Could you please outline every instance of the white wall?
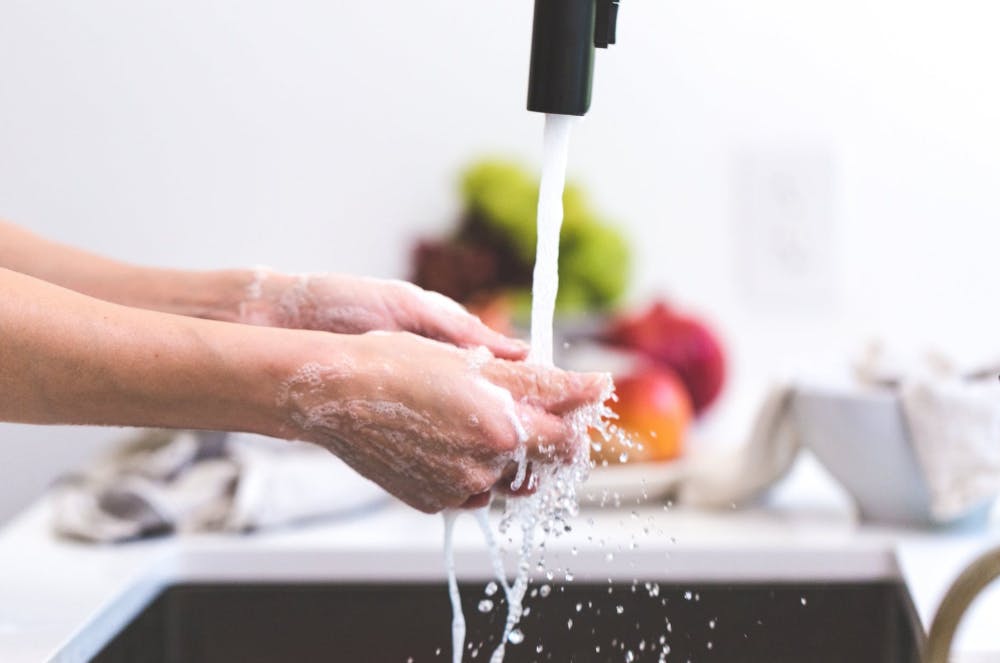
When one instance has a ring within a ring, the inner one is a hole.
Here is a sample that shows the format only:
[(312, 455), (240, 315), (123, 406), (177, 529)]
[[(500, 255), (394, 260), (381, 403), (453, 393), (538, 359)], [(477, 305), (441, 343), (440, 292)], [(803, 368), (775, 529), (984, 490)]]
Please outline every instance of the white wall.
[[(713, 316), (724, 330), (735, 359), (735, 379), (723, 417), (741, 424), (768, 374), (841, 357), (871, 333), (976, 351), (990, 349), (1000, 326), (994, 302), (995, 247), (1000, 236), (1000, 92), (1000, 42), (995, 39), (996, 13), (989, 2), (738, 0), (626, 0), (622, 5), (618, 47), (599, 55), (594, 108), (573, 139), (572, 170), (637, 241), (637, 294), (667, 291)], [(531, 11), (530, 0), (284, 0), (88, 0), (8, 0), (0, 6), (0, 214), (54, 237), (119, 257), (166, 265), (204, 267), (267, 263), (279, 268), (403, 275), (411, 238), (449, 224), (454, 211), (453, 178), (460, 165), (479, 152), (504, 152), (537, 162), (541, 118), (523, 110)], [(817, 249), (831, 257), (830, 292), (805, 306), (747, 298), (738, 256), (752, 248), (734, 225), (742, 218), (734, 203), (740, 154), (769, 158), (802, 152), (828, 157), (833, 173), (832, 240)], [(71, 467), (113, 432), (4, 426), (0, 428), (0, 519), (34, 495), (56, 471)]]

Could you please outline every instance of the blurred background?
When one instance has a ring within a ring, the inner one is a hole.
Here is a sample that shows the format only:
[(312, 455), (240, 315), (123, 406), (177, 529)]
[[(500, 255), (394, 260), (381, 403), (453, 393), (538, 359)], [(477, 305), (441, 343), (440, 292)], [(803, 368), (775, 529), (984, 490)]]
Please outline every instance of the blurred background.
[[(617, 227), (631, 246), (631, 281), (624, 304), (664, 296), (709, 323), (725, 345), (729, 366), (726, 391), (702, 424), (717, 437), (742, 437), (767, 385), (784, 375), (834, 371), (871, 338), (980, 358), (999, 346), (995, 266), (1000, 230), (1000, 100), (995, 8), (987, 2), (627, 0), (619, 21), (618, 47), (598, 56), (593, 108), (573, 134), (569, 172), (604, 219)], [(132, 262), (203, 269), (262, 264), (289, 271), (342, 271), (389, 277), (410, 277), (412, 249), (419, 239), (449, 231), (462, 211), (459, 176), (482, 155), (512, 158), (530, 170), (540, 163), (542, 117), (524, 110), (532, 6), (519, 0), (229, 1), (7, 0), (0, 8), (0, 215), (48, 236)], [(113, 431), (0, 425), (0, 520), (29, 502), (54, 478), (117, 438)]]

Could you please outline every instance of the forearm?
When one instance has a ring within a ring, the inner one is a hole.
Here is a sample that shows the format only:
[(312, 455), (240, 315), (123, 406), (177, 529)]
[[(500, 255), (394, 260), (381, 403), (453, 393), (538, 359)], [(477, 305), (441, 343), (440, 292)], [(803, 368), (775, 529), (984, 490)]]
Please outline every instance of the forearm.
[(0, 267), (25, 274), (99, 299), (128, 306), (210, 319), (233, 321), (239, 320), (240, 306), (254, 277), (251, 270), (189, 271), (141, 267), (103, 257), (69, 246), (48, 240), (12, 224), (0, 221)]
[(183, 317), (110, 304), (8, 270), (0, 269), (0, 420), (20, 422), (147, 426), (235, 430), (274, 434), (283, 426), (276, 401), (280, 386), (300, 360), (293, 354), (312, 344), (312, 333), (237, 325)]

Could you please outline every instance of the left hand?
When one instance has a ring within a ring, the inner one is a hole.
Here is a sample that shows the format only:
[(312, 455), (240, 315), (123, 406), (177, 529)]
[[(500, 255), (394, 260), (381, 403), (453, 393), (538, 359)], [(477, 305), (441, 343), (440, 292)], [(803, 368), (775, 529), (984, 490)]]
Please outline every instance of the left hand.
[(239, 317), (242, 322), (260, 325), (354, 334), (377, 330), (410, 332), (465, 348), (484, 346), (496, 357), (515, 360), (522, 359), (527, 355), (528, 347), (523, 341), (510, 338), (491, 329), (456, 302), (438, 293), (424, 290), (408, 282), (331, 274), (292, 276), (258, 269), (253, 280), (248, 286), (245, 299), (240, 306)]

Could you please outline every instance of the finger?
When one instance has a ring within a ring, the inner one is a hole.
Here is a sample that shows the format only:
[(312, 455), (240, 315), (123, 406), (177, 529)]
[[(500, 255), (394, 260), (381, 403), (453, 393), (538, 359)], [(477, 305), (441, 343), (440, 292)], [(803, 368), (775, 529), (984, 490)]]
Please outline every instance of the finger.
[(511, 360), (521, 360), (528, 356), (530, 346), (522, 340), (507, 336), (490, 328), (477, 317), (469, 314), (464, 322), (460, 323), (461, 331), (456, 339), (457, 344), (467, 347), (485, 346), (496, 357)]
[(558, 415), (566, 414), (584, 405), (596, 403), (606, 398), (611, 388), (611, 377), (604, 373), (577, 373), (520, 362), (494, 361), (485, 363), (481, 368), (483, 375), (496, 384), (509, 390), (515, 399)]
[(424, 326), (430, 334), (441, 340), (466, 348), (485, 347), (495, 357), (516, 360), (527, 358), (530, 346), (522, 340), (508, 336), (488, 327), (482, 320), (464, 310), (448, 310), (447, 312), (437, 311), (431, 314), (429, 319), (424, 319)]
[(474, 509), (481, 508), (488, 505), (490, 503), (491, 493), (487, 491), (471, 496), (464, 502), (460, 508), (467, 509)]
[(575, 432), (566, 420), (561, 417), (547, 413), (536, 408), (521, 406), (518, 415), (526, 434), (527, 456), (529, 460), (547, 463), (559, 462), (564, 463), (574, 459), (579, 441)]

